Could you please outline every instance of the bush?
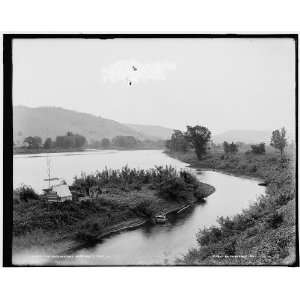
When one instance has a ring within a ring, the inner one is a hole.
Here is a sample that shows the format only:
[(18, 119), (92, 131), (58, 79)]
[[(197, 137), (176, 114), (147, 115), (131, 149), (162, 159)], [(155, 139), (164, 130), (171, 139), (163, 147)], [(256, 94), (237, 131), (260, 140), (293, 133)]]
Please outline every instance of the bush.
[(22, 201), (35, 200), (39, 199), (39, 195), (34, 191), (32, 187), (24, 185), (22, 185), (22, 186), (16, 189), (15, 192), (15, 193), (19, 195), (20, 200)]
[(253, 173), (255, 173), (257, 170), (257, 166), (255, 165), (253, 165), (249, 167), (249, 171)]
[(251, 152), (254, 154), (265, 154), (266, 150), (265, 152), (265, 143), (259, 143), (261, 144), (257, 144), (251, 145)]
[(283, 216), (276, 211), (268, 215), (267, 216), (265, 219), (267, 226), (272, 228), (275, 229), (280, 226), (280, 225), (283, 221)]
[(143, 201), (139, 203), (132, 209), (136, 215), (143, 217), (150, 218), (154, 217), (155, 213), (154, 209), (150, 200), (143, 200)]
[(95, 242), (100, 234), (103, 232), (103, 225), (98, 223), (94, 221), (88, 221), (84, 223), (83, 223), (78, 231), (75, 235), (75, 238), (77, 241), (91, 243), (91, 242)]
[(198, 234), (197, 235), (197, 242), (202, 246), (206, 246), (212, 243), (216, 243), (221, 240), (222, 236), (222, 232), (220, 228), (213, 226), (207, 229), (200, 230)]
[(178, 177), (177, 179), (176, 177), (174, 178), (167, 179), (160, 183), (159, 188), (159, 195), (163, 198), (170, 200), (178, 201), (187, 199), (187, 192), (186, 185), (183, 178)]

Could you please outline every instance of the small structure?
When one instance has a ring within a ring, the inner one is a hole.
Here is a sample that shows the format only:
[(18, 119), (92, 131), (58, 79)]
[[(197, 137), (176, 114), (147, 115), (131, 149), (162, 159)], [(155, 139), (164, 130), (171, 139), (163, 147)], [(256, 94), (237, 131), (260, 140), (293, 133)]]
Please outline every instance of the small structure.
[(68, 201), (72, 200), (72, 195), (68, 185), (67, 184), (65, 180), (61, 180), (58, 184), (52, 184), (51, 186), (50, 182), (60, 180), (59, 178), (51, 178), (51, 162), (48, 156), (47, 156), (46, 160), (47, 166), (47, 172), (48, 178), (43, 180), (48, 182), (48, 188), (44, 190), (44, 197), (50, 202), (61, 202)]
[(165, 214), (157, 214), (159, 215), (155, 215), (154, 218), (154, 222), (158, 224), (163, 224), (167, 222), (167, 218)]
[(45, 194), (44, 195), (46, 199), (50, 202), (61, 202), (68, 201), (72, 200), (72, 195), (70, 191), (69, 187), (64, 181), (59, 184), (55, 185), (54, 185), (47, 189), (44, 189)]

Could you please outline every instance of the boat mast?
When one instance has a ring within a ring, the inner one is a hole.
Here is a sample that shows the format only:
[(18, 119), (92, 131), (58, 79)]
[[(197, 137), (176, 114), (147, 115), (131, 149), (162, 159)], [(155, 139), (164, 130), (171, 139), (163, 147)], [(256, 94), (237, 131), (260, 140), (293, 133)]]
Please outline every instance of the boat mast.
[(51, 162), (49, 157), (48, 156), (47, 154), (46, 161), (47, 167), (48, 183), (48, 188), (50, 189), (51, 173)]

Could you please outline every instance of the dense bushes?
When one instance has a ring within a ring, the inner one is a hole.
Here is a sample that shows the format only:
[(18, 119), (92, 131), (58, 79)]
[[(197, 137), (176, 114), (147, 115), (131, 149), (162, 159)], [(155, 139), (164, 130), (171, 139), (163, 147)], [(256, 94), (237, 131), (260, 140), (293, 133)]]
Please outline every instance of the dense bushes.
[(265, 149), (265, 143), (259, 143), (261, 144), (251, 145), (251, 152), (254, 154), (265, 154), (266, 150)]
[(148, 200), (143, 200), (143, 201), (139, 203), (134, 207), (133, 206), (133, 210), (136, 214), (138, 216), (149, 218), (150, 218), (154, 217), (155, 213), (155, 208), (154, 208), (152, 203)]
[(19, 236), (37, 230), (48, 232), (72, 233), (76, 240), (87, 241), (93, 241), (106, 229), (113, 225), (136, 218), (152, 218), (161, 208), (159, 202), (168, 203), (160, 198), (170, 201), (191, 201), (208, 195), (207, 185), (199, 183), (195, 176), (184, 170), (178, 171), (171, 167), (157, 167), (147, 170), (132, 169), (125, 167), (119, 170), (111, 170), (107, 169), (88, 175), (83, 174), (79, 177), (75, 178), (71, 189), (74, 194), (89, 194), (90, 190), (97, 191), (97, 196), (88, 201), (69, 201), (52, 203), (40, 198), (30, 187), (22, 186), (14, 192), (14, 207), (13, 228), (14, 236)]
[(21, 201), (27, 201), (30, 199), (38, 199), (39, 197), (34, 190), (29, 186), (23, 185), (21, 186), (15, 190), (14, 200), (16, 201), (20, 200)]
[(295, 247), (295, 192), (294, 171), (289, 160), (281, 160), (274, 157), (264, 157), (258, 158), (255, 156), (246, 158), (251, 164), (256, 163), (256, 168), (255, 172), (262, 175), (268, 184), (266, 190), (266, 195), (259, 198), (250, 208), (235, 216), (230, 218), (218, 218), (218, 226), (214, 226), (200, 230), (197, 236), (197, 241), (201, 247), (189, 251), (178, 263), (189, 264), (280, 264), (290, 253), (289, 249)]
[(87, 221), (82, 224), (77, 232), (76, 231), (75, 238), (76, 240), (82, 242), (90, 243), (96, 241), (100, 234), (103, 233), (104, 226), (103, 225), (98, 223), (99, 222), (91, 221)]
[(238, 144), (233, 142), (231, 143), (227, 143), (229, 142), (224, 141), (223, 146), (224, 152), (227, 154), (233, 154), (238, 152)]
[(178, 171), (174, 168), (170, 166), (161, 167), (161, 166), (147, 170), (139, 169), (131, 169), (126, 166), (119, 170), (104, 169), (103, 171), (99, 171), (91, 175), (82, 174), (81, 177), (75, 177), (72, 188), (87, 193), (90, 188), (96, 186), (100, 191), (106, 187), (118, 187), (124, 190), (140, 190), (143, 185), (148, 185), (153, 189), (158, 191), (158, 195), (165, 199), (175, 201), (188, 200), (195, 196), (200, 197), (201, 191), (199, 187), (199, 183), (195, 176), (184, 170)]

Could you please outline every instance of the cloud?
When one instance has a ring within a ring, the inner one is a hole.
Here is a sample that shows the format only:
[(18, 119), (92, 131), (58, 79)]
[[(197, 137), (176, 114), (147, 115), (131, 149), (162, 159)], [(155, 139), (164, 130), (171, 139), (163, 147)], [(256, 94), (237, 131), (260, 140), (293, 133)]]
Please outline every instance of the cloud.
[(176, 69), (176, 64), (169, 62), (142, 62), (135, 60), (120, 60), (102, 69), (102, 80), (106, 83), (114, 83), (135, 84), (143, 82), (159, 80), (166, 80), (167, 73)]

